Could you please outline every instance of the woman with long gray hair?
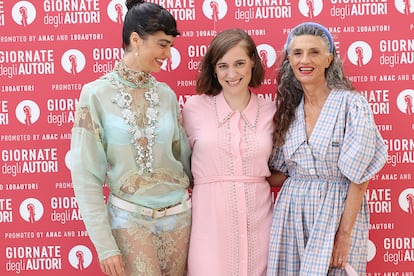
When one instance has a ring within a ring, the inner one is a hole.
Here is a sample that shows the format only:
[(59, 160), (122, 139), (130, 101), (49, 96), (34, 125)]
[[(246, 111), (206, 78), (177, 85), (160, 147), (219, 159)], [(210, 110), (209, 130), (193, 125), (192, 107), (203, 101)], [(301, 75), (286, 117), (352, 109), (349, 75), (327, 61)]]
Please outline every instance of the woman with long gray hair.
[(364, 194), (370, 180), (385, 164), (387, 156), (387, 149), (377, 129), (372, 112), (365, 98), (353, 88), (344, 73), (342, 63), (336, 52), (334, 40), (327, 28), (314, 22), (306, 22), (294, 27), (287, 38), (283, 59), (277, 78), (278, 84), (276, 102), (277, 110), (274, 117), (275, 125), (273, 154), (269, 163), (272, 173), (269, 182), (274, 186), (282, 186), (275, 203), (272, 221), (267, 275), (345, 275), (344, 268), (352, 267), (361, 275), (366, 271), (369, 212)]

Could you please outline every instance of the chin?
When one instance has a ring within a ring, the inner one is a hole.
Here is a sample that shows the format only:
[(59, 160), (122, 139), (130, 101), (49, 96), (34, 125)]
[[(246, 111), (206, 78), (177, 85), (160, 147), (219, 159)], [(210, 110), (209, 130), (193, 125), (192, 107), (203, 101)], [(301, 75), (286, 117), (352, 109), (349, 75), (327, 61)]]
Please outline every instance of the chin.
[(155, 73), (157, 73), (161, 71), (161, 66), (157, 66), (153, 68), (152, 69), (151, 71)]

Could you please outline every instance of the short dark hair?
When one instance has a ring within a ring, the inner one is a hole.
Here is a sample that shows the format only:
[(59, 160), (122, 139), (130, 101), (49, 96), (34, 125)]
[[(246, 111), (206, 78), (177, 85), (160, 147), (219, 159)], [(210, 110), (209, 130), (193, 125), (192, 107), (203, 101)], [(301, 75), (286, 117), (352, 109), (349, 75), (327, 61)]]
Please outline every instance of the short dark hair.
[(162, 31), (166, 34), (175, 37), (179, 35), (175, 18), (164, 8), (158, 4), (150, 3), (140, 0), (127, 0), (126, 4), (128, 11), (125, 16), (122, 33), (123, 45), (124, 48), (130, 44), (130, 36), (132, 32), (136, 32), (143, 40), (148, 35), (154, 34), (155, 32)]

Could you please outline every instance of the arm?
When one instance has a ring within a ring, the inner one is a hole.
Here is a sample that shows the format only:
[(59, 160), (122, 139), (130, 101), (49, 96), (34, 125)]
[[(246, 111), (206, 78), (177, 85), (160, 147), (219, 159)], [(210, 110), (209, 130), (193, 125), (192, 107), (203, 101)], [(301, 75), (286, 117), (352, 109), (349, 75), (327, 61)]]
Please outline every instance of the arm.
[(78, 125), (74, 129), (72, 133), (71, 152), (74, 157), (71, 171), (74, 191), (87, 231), (97, 250), (99, 256), (101, 268), (105, 274), (113, 276), (123, 276), (123, 262), (117, 245), (111, 233), (106, 207), (102, 193), (102, 186), (105, 180), (104, 179), (106, 168), (106, 163), (103, 152), (101, 151), (95, 137)]
[(352, 230), (356, 220), (357, 216), (362, 204), (369, 181), (367, 181), (360, 184), (353, 183), (351, 182), (348, 190), (347, 197), (345, 203), (345, 207), (342, 216), (338, 229), (336, 233), (332, 255), (330, 265), (332, 267), (336, 267), (345, 268), (348, 259), (348, 255), (350, 250), (351, 244), (351, 236)]
[(181, 111), (179, 109), (178, 103), (174, 102), (175, 106), (171, 107), (175, 109), (177, 113), (176, 115), (177, 119), (176, 126), (176, 133), (177, 131), (176, 139), (178, 140), (173, 141), (173, 146), (172, 148), (174, 157), (182, 163), (184, 171), (189, 178), (190, 182), (192, 181), (191, 164), (191, 156), (192, 152), (185, 130), (183, 126), (183, 120)]
[[(94, 245), (99, 257), (99, 260), (105, 262), (109, 259), (120, 259), (120, 252), (111, 230), (107, 210), (102, 191), (105, 180), (108, 164), (102, 137), (104, 133), (100, 123), (99, 116), (97, 112), (101, 108), (95, 108), (94, 103), (98, 102), (95, 98), (94, 92), (97, 88), (93, 85), (86, 85), (82, 90), (76, 112), (76, 119), (72, 129), (71, 148), (71, 174), (75, 196), (86, 228), (89, 236)], [(122, 268), (122, 262), (117, 261), (115, 270)]]
[(283, 183), (287, 178), (287, 174), (286, 176), (284, 173), (276, 171), (272, 171), (270, 176), (266, 178), (270, 185), (270, 186), (275, 187), (281, 187)]
[(287, 167), (285, 161), (285, 157), (283, 153), (283, 148), (279, 147), (281, 148), (274, 149), (269, 159), (268, 164), (271, 174), (270, 176), (266, 178), (270, 185), (270, 186), (275, 187), (281, 187), (285, 180), (286, 180), (288, 176), (288, 172)]

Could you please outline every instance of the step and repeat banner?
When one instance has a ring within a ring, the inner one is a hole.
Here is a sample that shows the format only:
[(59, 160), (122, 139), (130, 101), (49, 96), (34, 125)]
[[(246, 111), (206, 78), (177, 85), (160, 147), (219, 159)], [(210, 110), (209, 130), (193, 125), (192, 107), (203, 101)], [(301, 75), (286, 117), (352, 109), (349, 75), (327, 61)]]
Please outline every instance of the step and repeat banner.
[[(0, 275), (101, 275), (96, 254), (85, 230), (73, 193), (69, 167), (71, 130), (80, 91), (83, 84), (97, 78), (114, 67), (115, 62), (123, 56), (121, 30), (126, 8), (123, 0), (34, 0), (26, 1), (0, 0), (0, 164), (1, 168), (0, 189)], [(303, 21), (316, 21), (328, 27), (336, 39), (336, 47), (345, 65), (346, 73), (371, 105), (378, 127), (388, 146), (389, 156), (387, 164), (371, 181), (367, 193), (371, 217), (367, 276), (382, 275), (405, 276), (414, 275), (414, 78), (414, 0), (198, 0), (152, 0), (168, 9), (177, 19), (181, 36), (176, 39), (170, 60), (166, 61), (161, 72), (155, 75), (157, 79), (168, 83), (175, 91), (181, 108), (195, 90), (195, 79), (202, 59), (212, 38), (221, 30), (238, 27), (246, 30), (257, 43), (258, 51), (267, 69), (263, 85), (255, 92), (269, 101), (274, 100), (276, 66), (290, 28)]]

